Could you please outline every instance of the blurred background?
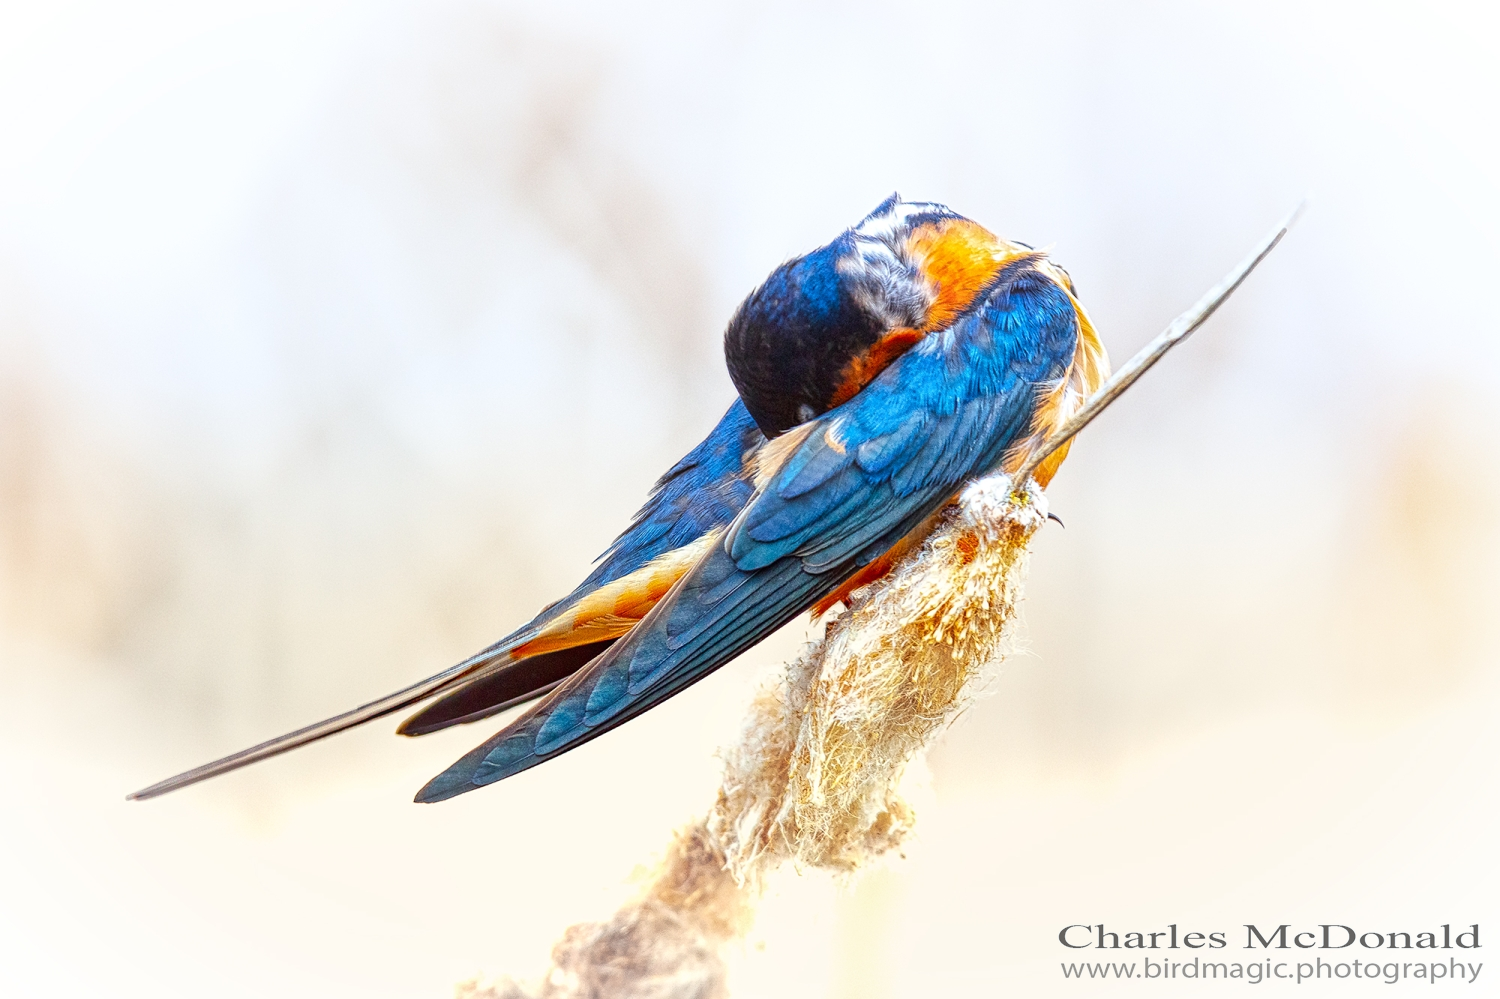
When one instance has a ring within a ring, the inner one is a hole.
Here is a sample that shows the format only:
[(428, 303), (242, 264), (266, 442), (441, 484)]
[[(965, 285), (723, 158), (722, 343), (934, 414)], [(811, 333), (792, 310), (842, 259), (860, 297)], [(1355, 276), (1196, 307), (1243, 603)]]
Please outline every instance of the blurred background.
[(668, 466), (702, 436), (732, 399), (719, 337), (735, 304), (779, 261), (827, 241), (890, 194), (947, 203), (1005, 237), (1048, 247), (1073, 276), (1118, 364), (1190, 304), (1306, 194), (1314, 200), (1300, 226), (1213, 322), (1084, 434), (1050, 493), (1067, 526), (1038, 536), (1019, 653), (934, 752), (908, 857), (845, 888), (817, 875), (781, 879), (732, 965), (736, 996), (1093, 995), (1060, 977), (1057, 930), (1075, 921), (1146, 930), (1329, 921), (1410, 930), (1496, 919), (1496, 709), (1500, 707), (1500, 409), (1492, 284), (1498, 263), (1495, 16), (1482, 4), (931, 4), (105, 3), (5, 4), (0, 15), (0, 699), (0, 989), (11, 995), (440, 997), (471, 975), (538, 975), (567, 924), (608, 915), (676, 828), (707, 807), (718, 781), (714, 750), (731, 739), (755, 682), (800, 648), (801, 622), (650, 715), (545, 767), (439, 807), (412, 806), (411, 793), (496, 726), (400, 741), (384, 722), (157, 802), (126, 804), (126, 791), (419, 679), (491, 642), (580, 579)]

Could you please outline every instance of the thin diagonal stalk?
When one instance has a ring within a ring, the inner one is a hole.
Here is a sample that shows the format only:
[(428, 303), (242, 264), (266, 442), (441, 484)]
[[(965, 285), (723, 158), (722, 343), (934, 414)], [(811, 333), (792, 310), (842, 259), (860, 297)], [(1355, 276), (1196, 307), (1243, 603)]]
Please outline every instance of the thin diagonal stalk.
[(1305, 200), (1240, 264), (1211, 289), (1191, 308), (1179, 316), (1161, 333), (1111, 376), (1040, 448), (1033, 452), (1012, 478), (1012, 483), (1023, 484), (1044, 460), (1084, 428), (1172, 348), (1183, 341), (1208, 319), (1277, 245), (1299, 218), (1306, 206)]

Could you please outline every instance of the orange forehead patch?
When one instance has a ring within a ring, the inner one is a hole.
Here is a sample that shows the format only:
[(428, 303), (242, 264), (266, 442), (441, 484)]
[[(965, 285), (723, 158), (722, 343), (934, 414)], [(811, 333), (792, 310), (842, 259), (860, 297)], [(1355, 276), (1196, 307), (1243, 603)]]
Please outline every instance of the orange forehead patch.
[(912, 346), (921, 340), (925, 332), (904, 327), (887, 334), (864, 352), (853, 357), (841, 370), (840, 383), (830, 401), (830, 406), (836, 406), (845, 402), (856, 394), (887, 366)]
[(962, 219), (946, 219), (917, 226), (907, 237), (906, 255), (919, 267), (934, 296), (922, 327), (892, 330), (865, 351), (849, 360), (840, 373), (840, 382), (829, 404), (836, 407), (854, 396), (891, 363), (931, 332), (947, 327), (972, 304), (975, 298), (1007, 263), (1034, 252), (1003, 241), (975, 223)]
[(966, 310), (1006, 263), (1034, 252), (1001, 240), (971, 220), (946, 219), (917, 226), (907, 238), (907, 253), (923, 272), (935, 295), (922, 331), (926, 332), (944, 328)]

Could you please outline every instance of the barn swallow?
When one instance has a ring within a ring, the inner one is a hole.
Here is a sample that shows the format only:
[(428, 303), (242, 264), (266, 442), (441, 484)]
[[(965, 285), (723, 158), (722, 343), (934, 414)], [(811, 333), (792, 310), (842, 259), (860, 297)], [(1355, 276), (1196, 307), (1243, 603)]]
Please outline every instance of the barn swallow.
[[(971, 478), (1018, 467), (1108, 374), (1108, 360), (1066, 272), (1026, 244), (1005, 241), (940, 204), (904, 202), (894, 195), (831, 243), (781, 265), (736, 309), (725, 334), (726, 363), (739, 397), (712, 432), (658, 481), (643, 507), (578, 588), (505, 638), (441, 673), (368, 704), (140, 790), (131, 798), (152, 798), (436, 697), (397, 729), (414, 736), (481, 719), (527, 701), (540, 700), (421, 789), (417, 802), (443, 800), (520, 772), (603, 734), (708, 675), (805, 610), (822, 613), (881, 575), (930, 532), (937, 514)], [(1038, 466), (1033, 477), (1045, 487), (1067, 453), (1064, 445)]]

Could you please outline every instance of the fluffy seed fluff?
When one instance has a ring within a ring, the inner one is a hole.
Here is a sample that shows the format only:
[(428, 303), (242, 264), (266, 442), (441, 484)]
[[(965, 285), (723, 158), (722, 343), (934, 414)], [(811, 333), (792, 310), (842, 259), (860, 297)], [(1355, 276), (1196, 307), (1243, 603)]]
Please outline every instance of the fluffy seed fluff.
[(709, 816), (678, 834), (648, 888), (607, 922), (573, 926), (553, 950), (553, 968), (537, 989), (527, 990), (509, 979), (486, 986), (471, 982), (459, 987), (459, 999), (588, 999), (608, 996), (659, 999), (717, 999), (728, 994), (722, 946), (747, 932), (765, 877), (786, 862), (847, 875), (902, 844), (916, 817), (897, 789), (905, 769), (972, 697), (982, 672), (1001, 657), (1020, 601), (1029, 539), (1046, 519), (1046, 496), (1030, 481), (1022, 494), (1001, 474), (974, 482), (941, 515), (932, 533), (887, 576), (860, 591), (812, 646), (756, 697), (737, 744), (724, 752), (725, 774)]

